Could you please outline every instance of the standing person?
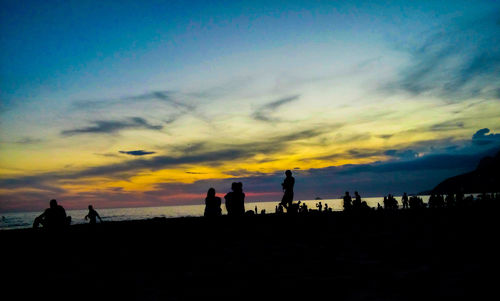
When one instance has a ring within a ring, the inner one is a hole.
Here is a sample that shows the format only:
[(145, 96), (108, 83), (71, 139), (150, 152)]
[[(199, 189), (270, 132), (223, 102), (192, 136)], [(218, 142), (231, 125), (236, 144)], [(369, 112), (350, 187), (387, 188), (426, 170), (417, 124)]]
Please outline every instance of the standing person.
[(94, 210), (92, 205), (90, 205), (88, 206), (89, 212), (85, 217), (85, 220), (89, 219), (89, 224), (96, 224), (97, 219), (98, 217), (101, 223), (103, 222), (100, 216), (97, 212), (98, 211)]
[(205, 206), (204, 216), (206, 217), (219, 216), (222, 214), (221, 207), (221, 199), (218, 197), (216, 197), (216, 192), (214, 188), (210, 188), (207, 192), (207, 195), (205, 199), (205, 203), (206, 207)]
[(44, 211), (41, 215), (35, 218), (33, 226), (34, 228), (38, 228), (40, 224), (45, 228), (52, 230), (58, 230), (63, 228), (70, 224), (71, 218), (67, 216), (65, 210), (62, 206), (58, 205), (56, 200), (52, 199), (50, 202), (50, 207)]
[(352, 209), (352, 199), (348, 191), (346, 191), (344, 196), (343, 199), (343, 204), (344, 210), (348, 210)]
[(409, 202), (408, 197), (406, 192), (405, 191), (402, 197), (402, 203), (403, 209), (408, 209), (409, 207)]
[(285, 180), (284, 181), (281, 185), (282, 185), (282, 189), (284, 193), (284, 194), (281, 201), (281, 205), (287, 209), (287, 212), (293, 202), (294, 192), (293, 190), (295, 181), (294, 177), (292, 177), (292, 173), (290, 170), (286, 170), (285, 174), (286, 176)]
[(228, 215), (244, 215), (245, 211), (244, 202), (245, 194), (243, 193), (242, 184), (241, 182), (233, 182), (231, 188), (232, 192), (227, 193), (224, 198), (225, 198), (226, 202), (226, 208), (228, 212)]

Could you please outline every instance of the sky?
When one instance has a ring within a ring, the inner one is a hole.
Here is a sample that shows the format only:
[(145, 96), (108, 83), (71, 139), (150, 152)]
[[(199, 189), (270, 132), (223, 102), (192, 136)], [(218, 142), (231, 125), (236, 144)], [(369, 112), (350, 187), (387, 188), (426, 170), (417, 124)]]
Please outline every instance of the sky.
[(500, 151), (500, 1), (403, 1), (20, 1), (0, 0), (0, 212), (42, 210), (53, 197), (69, 209), (85, 208), (91, 203), (97, 208), (201, 204), (210, 186), (222, 197), (234, 181), (242, 181), (247, 201), (279, 201), (285, 170), (291, 169), (296, 179), (295, 199), (338, 198), (347, 190), (358, 190), (363, 197), (427, 191), (448, 177), (473, 170), (481, 158)]

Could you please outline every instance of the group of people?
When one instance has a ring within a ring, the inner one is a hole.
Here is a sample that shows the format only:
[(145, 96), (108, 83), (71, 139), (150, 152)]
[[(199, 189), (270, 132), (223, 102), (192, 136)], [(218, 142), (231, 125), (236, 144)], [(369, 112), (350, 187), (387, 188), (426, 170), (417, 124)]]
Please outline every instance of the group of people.
[[(33, 225), (33, 228), (38, 228), (41, 226), (46, 229), (51, 230), (60, 230), (65, 228), (71, 224), (71, 216), (67, 216), (65, 209), (61, 205), (60, 206), (54, 198), (49, 203), (49, 208), (46, 209), (42, 214), (35, 218)], [(97, 224), (97, 217), (102, 224), (102, 220), (100, 216), (91, 204), (88, 207), (89, 213), (85, 216), (85, 220), (89, 220), (89, 224)]]
[[(245, 207), (244, 203), (245, 195), (243, 192), (243, 184), (240, 182), (233, 182), (231, 186), (232, 191), (228, 193), (224, 196), (226, 208), (228, 215), (232, 216), (245, 215)], [(218, 216), (222, 215), (221, 204), (221, 199), (216, 196), (216, 192), (214, 188), (210, 188), (207, 193), (205, 200), (205, 207), (204, 216), (209, 217)]]
[[(424, 204), (422, 198), (415, 196), (408, 197), (406, 191), (401, 198), (402, 208), (405, 209), (434, 208), (466, 207), (476, 201), (472, 195), (465, 197), (463, 193), (449, 194), (445, 197), (440, 194), (432, 194), (429, 199), (428, 204)], [(54, 199), (50, 201), (50, 207), (34, 220), (33, 228), (38, 228), (41, 224), (44, 228), (53, 229), (60, 229), (68, 226), (71, 222), (71, 217), (66, 215), (64, 208), (56, 203), (58, 202)], [(302, 213), (311, 212), (306, 203), (293, 203), (295, 180), (290, 170), (287, 170), (282, 185), (283, 196), (281, 201), (275, 208), (276, 213), (282, 213), (286, 210), (287, 213)], [(224, 196), (226, 209), (229, 216), (241, 216), (247, 213), (257, 214), (257, 209), (247, 212), (245, 210), (245, 193), (243, 193), (243, 184), (240, 182), (233, 182), (231, 186), (231, 191)], [(222, 215), (221, 202), (221, 198), (216, 196), (216, 192), (214, 188), (210, 188), (205, 199), (205, 207), (204, 216), (209, 217), (213, 217)], [(354, 192), (354, 199), (347, 190), (342, 198), (344, 211), (359, 210), (363, 210), (370, 209), (366, 201), (362, 201), (361, 197), (357, 191)], [(383, 208), (379, 203), (376, 209), (395, 210), (399, 209), (398, 202), (393, 195), (390, 194), (384, 197), (383, 204)], [(89, 220), (89, 224), (97, 224), (97, 217), (102, 224), (102, 219), (92, 205), (88, 205), (89, 213), (85, 216), (85, 220)], [(478, 197), (477, 202), (481, 203), (485, 203), (491, 200), (500, 200), (500, 194), (483, 194)], [(323, 205), (320, 201), (316, 206), (319, 212), (332, 212), (332, 208), (325, 203), (323, 210)], [(265, 215), (265, 209), (261, 212)]]
[(357, 191), (355, 191), (354, 196), (354, 201), (349, 193), (350, 192), (346, 191), (344, 196), (343, 197), (343, 207), (345, 211), (356, 210), (364, 209), (368, 209), (370, 208), (366, 202), (367, 201), (362, 201), (361, 197)]
[[(245, 195), (243, 192), (243, 184), (240, 182), (233, 182), (231, 186), (231, 192), (229, 192), (224, 196), (226, 209), (229, 216), (240, 216), (246, 214), (244, 201)], [(279, 205), (281, 211), (285, 208), (287, 212), (298, 211), (300, 207), (300, 204), (293, 204), (294, 188), (295, 180), (290, 169), (285, 172), (285, 178), (282, 184), (282, 189), (284, 193), (281, 201)], [(216, 192), (214, 188), (209, 188), (205, 201), (205, 207), (204, 216), (209, 217), (219, 216), (222, 215), (221, 204), (221, 199), (216, 196)], [(253, 211), (249, 211), (248, 213), (256, 214), (257, 210)]]

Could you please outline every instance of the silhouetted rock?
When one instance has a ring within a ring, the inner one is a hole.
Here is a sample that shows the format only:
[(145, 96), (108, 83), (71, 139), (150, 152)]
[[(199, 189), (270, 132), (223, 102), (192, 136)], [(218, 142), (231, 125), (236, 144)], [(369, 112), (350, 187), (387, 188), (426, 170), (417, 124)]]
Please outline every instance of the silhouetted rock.
[(486, 157), (481, 160), (475, 170), (471, 172), (449, 178), (437, 185), (433, 190), (434, 193), (451, 193), (460, 191), (465, 193), (495, 192), (500, 191), (500, 151), (493, 157)]

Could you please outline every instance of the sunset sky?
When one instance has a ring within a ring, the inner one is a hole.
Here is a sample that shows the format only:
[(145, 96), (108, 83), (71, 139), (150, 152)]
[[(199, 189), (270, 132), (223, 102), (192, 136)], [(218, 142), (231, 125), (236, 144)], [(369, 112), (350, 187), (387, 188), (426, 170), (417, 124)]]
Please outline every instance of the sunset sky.
[(500, 150), (500, 1), (86, 1), (1, 1), (0, 6), (0, 212), (44, 209), (52, 197), (57, 199), (67, 208), (83, 208), (92, 203), (96, 208), (201, 204), (209, 187), (214, 187), (219, 197), (228, 192), (232, 181), (242, 181), (248, 201), (280, 201), (284, 170), (291, 169), (296, 179), (296, 199), (337, 198), (347, 190), (359, 190), (362, 196), (410, 193), (431, 189), (445, 178), (474, 169), (480, 158)]

